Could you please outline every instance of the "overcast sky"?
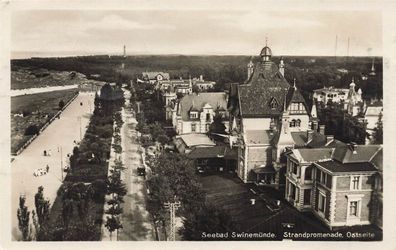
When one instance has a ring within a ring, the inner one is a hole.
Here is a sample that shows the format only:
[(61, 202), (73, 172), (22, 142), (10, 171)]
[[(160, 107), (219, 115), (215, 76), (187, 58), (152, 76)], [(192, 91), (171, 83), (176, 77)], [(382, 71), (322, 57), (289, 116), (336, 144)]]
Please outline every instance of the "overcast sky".
[(382, 55), (382, 29), (380, 12), (357, 11), (353, 12), (327, 12), (323, 11), (311, 12), (294, 11), (289, 12), (239, 11), (166, 10), (158, 11), (141, 10), (131, 11), (30, 10), (12, 12), (11, 29), (12, 58), (28, 56), (82, 55), (93, 54), (121, 54), (124, 43), (127, 48), (127, 54), (204, 54), (257, 55), (265, 44), (266, 37), (274, 55), (335, 55), (336, 34), (338, 38), (337, 55), (347, 55), (347, 39), (350, 37), (350, 46), (349, 55), (365, 56)]

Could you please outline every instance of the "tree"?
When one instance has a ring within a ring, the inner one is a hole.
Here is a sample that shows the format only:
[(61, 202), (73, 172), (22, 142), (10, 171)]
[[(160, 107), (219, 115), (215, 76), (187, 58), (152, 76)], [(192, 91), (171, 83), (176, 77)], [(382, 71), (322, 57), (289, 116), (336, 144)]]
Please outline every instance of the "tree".
[(63, 108), (65, 105), (64, 101), (63, 100), (63, 99), (59, 101), (59, 109), (63, 109)]
[(19, 207), (17, 211), (18, 223), (18, 227), (22, 234), (22, 239), (23, 241), (27, 241), (31, 240), (31, 230), (29, 224), (30, 217), (30, 213), (28, 210), (27, 206), (25, 206), (26, 199), (25, 197), (21, 195), (19, 199)]
[(108, 193), (113, 195), (113, 199), (115, 195), (115, 194), (119, 196), (124, 196), (127, 192), (125, 185), (126, 184), (123, 184), (119, 177), (120, 176), (113, 175), (109, 177), (108, 182)]
[(24, 134), (27, 135), (34, 135), (39, 133), (39, 129), (38, 126), (33, 124), (34, 125), (29, 125), (26, 129)]
[(218, 112), (217, 111), (214, 117), (213, 116), (213, 121), (209, 128), (209, 133), (213, 133), (224, 134), (226, 133), (226, 128), (223, 122), (223, 118), (221, 114)]
[[(183, 240), (203, 240), (202, 235), (203, 232), (210, 233), (223, 233), (235, 231), (237, 226), (228, 212), (224, 209), (218, 208), (213, 205), (205, 205), (199, 210), (195, 213), (188, 215), (184, 221), (183, 226), (180, 231), (182, 235)], [(211, 240), (222, 240), (215, 238)]]
[(117, 231), (117, 241), (118, 239), (118, 229), (122, 228), (122, 226), (119, 220), (120, 219), (113, 215), (110, 217), (108, 216), (106, 221), (105, 226), (108, 230), (110, 233), (110, 240), (112, 240), (112, 234), (116, 229)]
[(381, 112), (378, 118), (378, 122), (377, 120), (376, 127), (374, 129), (373, 138), (374, 144), (383, 144), (383, 125), (382, 118), (383, 116)]

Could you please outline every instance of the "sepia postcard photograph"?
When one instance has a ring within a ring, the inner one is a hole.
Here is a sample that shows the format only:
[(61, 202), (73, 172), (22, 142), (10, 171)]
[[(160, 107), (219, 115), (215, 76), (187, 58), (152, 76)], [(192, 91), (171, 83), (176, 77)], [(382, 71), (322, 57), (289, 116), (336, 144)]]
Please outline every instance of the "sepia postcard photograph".
[[(102, 1), (4, 1), (0, 2), (1, 46), (2, 126), (1, 147), (2, 205), (1, 248), (57, 248), (49, 242), (70, 242), (69, 247), (82, 247), (71, 242), (101, 242), (111, 249), (121, 242), (146, 242), (141, 248), (162, 248), (174, 240), (186, 248), (217, 241), (217, 247), (230, 246), (240, 249), (286, 246), (296, 243), (302, 248), (320, 248), (335, 240), (341, 248), (374, 246), (380, 244), (383, 249), (395, 249), (394, 238), (394, 176), (392, 172), (394, 132), (392, 128), (392, 105), (396, 49), (395, 4), (391, 1), (304, 2), (246, 1), (121, 1), (113, 3)], [(137, 245), (122, 244), (128, 249)]]

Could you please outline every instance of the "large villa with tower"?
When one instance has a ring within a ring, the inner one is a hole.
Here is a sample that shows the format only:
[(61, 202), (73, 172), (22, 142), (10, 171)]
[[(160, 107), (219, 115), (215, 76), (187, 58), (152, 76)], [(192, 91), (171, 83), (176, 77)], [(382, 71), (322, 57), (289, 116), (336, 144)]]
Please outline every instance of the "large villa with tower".
[[(266, 45), (260, 53), (260, 61), (254, 65), (252, 61), (248, 65), (248, 74), (247, 81), (242, 84), (232, 84), (228, 106), (230, 113), (230, 124), (231, 132), (239, 135), (239, 140), (237, 174), (242, 181), (246, 183), (254, 182), (261, 185), (268, 185), (277, 188), (284, 184), (285, 162), (283, 158), (285, 152), (297, 144), (307, 144), (324, 137), (319, 135), (316, 114), (312, 114), (294, 81), (292, 85), (284, 78), (284, 64), (282, 58), (279, 63), (279, 68), (272, 60), (272, 50)], [(308, 132), (311, 137), (308, 141)], [(316, 109), (311, 109), (315, 113)]]

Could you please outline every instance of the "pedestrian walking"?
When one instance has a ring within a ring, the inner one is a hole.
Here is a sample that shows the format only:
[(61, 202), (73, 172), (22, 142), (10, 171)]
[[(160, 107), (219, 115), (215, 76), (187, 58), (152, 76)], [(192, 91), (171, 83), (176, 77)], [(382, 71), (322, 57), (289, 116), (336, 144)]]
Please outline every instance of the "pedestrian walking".
[(47, 156), (47, 153), (45, 149), (43, 152), (44, 156)]
[(49, 165), (47, 163), (46, 167), (46, 171), (48, 174), (49, 170)]

